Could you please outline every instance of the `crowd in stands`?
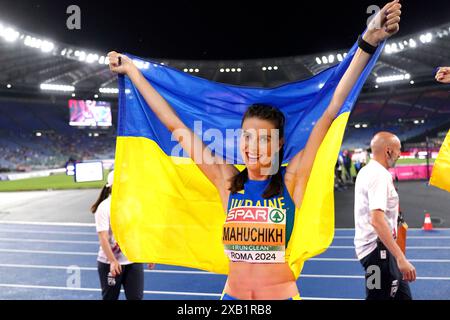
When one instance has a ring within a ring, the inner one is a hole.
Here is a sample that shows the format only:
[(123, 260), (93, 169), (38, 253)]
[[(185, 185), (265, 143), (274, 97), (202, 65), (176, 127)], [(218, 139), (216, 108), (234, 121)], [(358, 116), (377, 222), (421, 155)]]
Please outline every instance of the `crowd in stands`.
[(0, 172), (19, 172), (46, 169), (63, 168), (69, 157), (78, 161), (110, 159), (114, 158), (115, 146), (115, 129), (100, 130), (76, 128), (69, 125), (69, 114), (67, 106), (63, 104), (57, 105), (40, 103), (0, 102)]

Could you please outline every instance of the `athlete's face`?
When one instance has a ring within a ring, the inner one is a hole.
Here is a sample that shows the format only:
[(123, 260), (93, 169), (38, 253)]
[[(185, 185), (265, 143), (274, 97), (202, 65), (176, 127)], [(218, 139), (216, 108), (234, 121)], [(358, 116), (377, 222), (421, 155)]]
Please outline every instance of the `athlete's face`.
[(277, 156), (276, 152), (280, 150), (282, 143), (279, 138), (279, 130), (269, 121), (253, 117), (254, 118), (248, 118), (243, 122), (240, 143), (240, 149), (241, 155), (246, 166), (249, 171), (253, 171), (263, 175), (263, 169), (267, 169), (271, 167), (272, 162)]

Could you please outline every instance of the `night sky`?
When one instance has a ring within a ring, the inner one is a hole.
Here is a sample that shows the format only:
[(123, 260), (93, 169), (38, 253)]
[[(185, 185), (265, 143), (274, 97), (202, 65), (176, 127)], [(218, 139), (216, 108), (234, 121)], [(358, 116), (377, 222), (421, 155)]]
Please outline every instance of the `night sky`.
[[(373, 4), (384, 5), (385, 1), (368, 0), (340, 1), (289, 1), (253, 2), (244, 0), (238, 1), (151, 1), (106, 1), (54, 0), (48, 1), (22, 0), (0, 0), (0, 20), (11, 24), (21, 29), (55, 40), (103, 53), (110, 50), (125, 51), (141, 56), (157, 58), (210, 60), (215, 59), (244, 59), (277, 57), (317, 53), (323, 51), (340, 49), (350, 47), (362, 31), (369, 16), (366, 12), (368, 6)], [(450, 22), (450, 1), (424, 0), (403, 0), (403, 18), (399, 35), (423, 31), (427, 28)], [(81, 30), (71, 31), (66, 28), (66, 8), (74, 3), (81, 8)]]

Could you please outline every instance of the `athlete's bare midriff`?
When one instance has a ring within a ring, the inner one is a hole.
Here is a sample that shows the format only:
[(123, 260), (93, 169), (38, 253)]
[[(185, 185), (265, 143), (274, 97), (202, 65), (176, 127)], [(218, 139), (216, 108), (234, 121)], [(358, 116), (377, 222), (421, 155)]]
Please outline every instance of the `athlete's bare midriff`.
[(230, 262), (230, 268), (227, 282), (225, 286), (224, 292), (231, 296), (241, 300), (284, 300), (295, 296), (299, 293), (294, 276), (287, 263), (277, 264), (260, 264), (241, 262)]

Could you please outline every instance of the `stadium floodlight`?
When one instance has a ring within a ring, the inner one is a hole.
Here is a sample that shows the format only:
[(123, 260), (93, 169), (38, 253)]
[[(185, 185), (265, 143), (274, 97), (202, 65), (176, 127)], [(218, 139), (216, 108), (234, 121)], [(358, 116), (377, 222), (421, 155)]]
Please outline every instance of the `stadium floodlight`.
[(105, 57), (104, 56), (100, 56), (99, 60), (98, 61), (99, 64), (103, 65), (105, 61)]
[(270, 72), (272, 70), (272, 66), (270, 66), (267, 68)]
[(90, 53), (87, 55), (86, 62), (90, 64), (91, 64), (99, 60), (99, 56), (96, 54)]
[(42, 133), (40, 132), (36, 132), (36, 134), (34, 134), (38, 137), (41, 137), (42, 135)]
[(222, 73), (225, 71), (224, 67), (223, 69), (222, 67), (219, 71)]
[(319, 66), (320, 65), (322, 64), (322, 60), (318, 57), (316, 57), (316, 62)]
[(195, 73), (199, 73), (200, 70), (197, 68), (193, 71), (195, 71)]
[(415, 83), (415, 81), (411, 80), (410, 83), (412, 85), (416, 84)]
[(323, 64), (328, 64), (328, 58), (325, 56), (323, 56), (322, 59)]
[(241, 68), (237, 68), (237, 72), (241, 72), (243, 70)]
[(20, 34), (19, 32), (14, 29), (10, 27), (5, 28), (2, 26), (0, 26), (0, 35), (5, 41), (10, 42), (14, 42), (19, 38)]
[(379, 87), (379, 85), (375, 85), (375, 88), (378, 89)]
[(11, 84), (7, 84), (6, 86), (9, 90), (10, 88), (11, 90), (12, 86)]
[(76, 97), (76, 94), (74, 93), (72, 93), (72, 97)]
[(386, 44), (385, 48), (385, 52), (386, 54), (390, 54), (394, 52), (393, 51), (390, 44)]
[(419, 124), (419, 120), (414, 120), (414, 124)]
[(95, 99), (98, 99), (99, 97), (98, 93), (97, 95), (96, 93), (94, 96)]
[(54, 43), (49, 41), (44, 40), (42, 43), (41, 47), (41, 51), (45, 53), (49, 53), (49, 52), (53, 51), (53, 50), (55, 47)]
[(367, 128), (368, 126), (368, 124), (362, 124), (363, 129), (364, 128)]
[(360, 124), (356, 124), (355, 127), (357, 129), (361, 128), (361, 125)]
[(377, 83), (384, 83), (391, 82), (402, 81), (411, 79), (411, 76), (408, 72), (407, 74), (395, 75), (379, 77), (376, 80)]
[(119, 89), (117, 88), (113, 88), (101, 87), (103, 88), (99, 88), (99, 92), (105, 94), (117, 94), (119, 93)]
[(138, 69), (149, 69), (150, 65), (150, 63), (148, 62), (136, 59), (133, 59), (133, 63), (135, 64)]
[(187, 73), (189, 70), (186, 68), (184, 68), (183, 71)]
[(236, 70), (237, 69), (233, 68), (232, 67), (231, 72), (236, 72)]
[(343, 58), (342, 54), (339, 53), (337, 56), (337, 60), (340, 62), (344, 61), (343, 60)]
[(262, 67), (262, 70), (265, 71), (267, 70), (267, 67)]
[(334, 63), (335, 59), (335, 56), (333, 55), (329, 55), (328, 60), (330, 64)]
[(194, 69), (190, 68), (192, 69), (189, 69), (190, 74), (191, 73), (194, 72)]
[(426, 43), (430, 43), (432, 41), (433, 37), (432, 33), (428, 33), (426, 34), (422, 34), (420, 37), (420, 41), (425, 44)]
[(273, 69), (274, 70), (278, 70), (278, 66), (274, 66)]
[(228, 74), (230, 72), (230, 68), (226, 68), (225, 70)]
[(417, 46), (417, 42), (413, 39), (411, 38), (409, 41), (409, 46), (412, 48), (416, 48)]
[(40, 89), (44, 91), (51, 91), (70, 92), (74, 92), (76, 87), (68, 85), (52, 84), (51, 84), (44, 83), (40, 85)]

